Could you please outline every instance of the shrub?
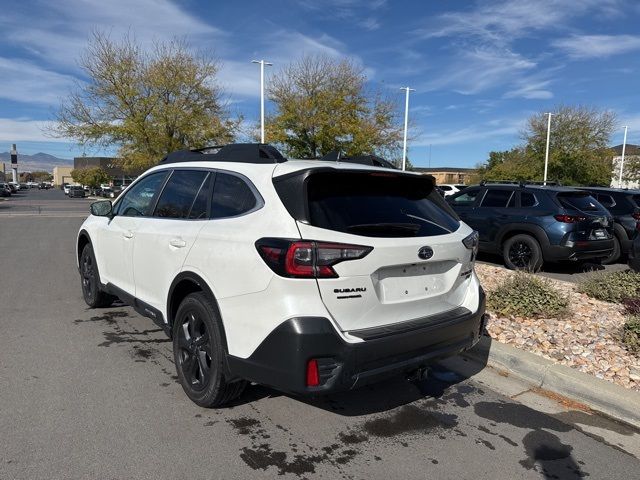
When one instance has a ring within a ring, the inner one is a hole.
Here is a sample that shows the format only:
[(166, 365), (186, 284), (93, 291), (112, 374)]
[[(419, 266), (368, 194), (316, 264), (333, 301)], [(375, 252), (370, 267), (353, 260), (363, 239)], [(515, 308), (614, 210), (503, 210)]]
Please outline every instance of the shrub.
[(640, 274), (629, 270), (624, 271), (612, 272), (595, 272), (584, 277), (578, 284), (578, 290), (593, 298), (600, 300), (614, 303), (618, 303), (629, 298), (636, 298), (640, 292)]
[(640, 354), (640, 315), (632, 315), (628, 317), (626, 322), (623, 328), (623, 340), (627, 347), (629, 351)]
[(488, 308), (498, 314), (519, 316), (532, 318), (541, 317), (557, 317), (566, 314), (568, 310), (569, 300), (554, 288), (549, 281), (523, 272), (515, 272), (506, 279), (494, 290), (488, 294)]

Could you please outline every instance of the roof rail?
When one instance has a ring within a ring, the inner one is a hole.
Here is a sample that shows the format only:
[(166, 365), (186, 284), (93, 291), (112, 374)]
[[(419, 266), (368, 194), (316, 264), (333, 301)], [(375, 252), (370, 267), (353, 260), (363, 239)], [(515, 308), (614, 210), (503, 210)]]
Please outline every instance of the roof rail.
[(545, 182), (541, 181), (516, 180), (482, 180), (480, 183), (482, 186), (491, 184), (516, 185), (524, 186), (529, 185), (538, 185), (559, 186), (563, 185), (558, 181), (549, 181)]
[(219, 146), (210, 146), (198, 149), (184, 150), (180, 150), (170, 153), (158, 163), (163, 164), (198, 161), (207, 161), (230, 162), (265, 164), (278, 163), (286, 162), (287, 160), (276, 148), (269, 144), (253, 143), (238, 143)]
[(350, 157), (348, 156), (344, 156), (340, 150), (333, 150), (328, 153), (319, 159), (321, 161), (331, 161), (353, 163), (365, 165), (374, 166), (393, 169), (397, 169), (397, 167), (387, 160), (376, 155), (370, 154), (359, 155)]

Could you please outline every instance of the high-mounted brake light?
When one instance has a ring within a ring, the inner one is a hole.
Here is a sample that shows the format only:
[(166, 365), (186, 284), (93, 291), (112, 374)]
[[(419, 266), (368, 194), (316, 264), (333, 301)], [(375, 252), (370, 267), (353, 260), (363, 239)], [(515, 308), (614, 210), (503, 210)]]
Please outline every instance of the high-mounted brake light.
[(576, 223), (581, 222), (586, 220), (586, 217), (582, 216), (572, 215), (563, 214), (559, 214), (554, 216), (555, 219), (560, 222), (565, 223)]
[(272, 270), (280, 276), (296, 278), (335, 278), (339, 276), (332, 267), (340, 262), (363, 258), (371, 251), (372, 247), (347, 244), (322, 242), (303, 240), (293, 240), (273, 238), (264, 238), (256, 241), (256, 248), (263, 259)]

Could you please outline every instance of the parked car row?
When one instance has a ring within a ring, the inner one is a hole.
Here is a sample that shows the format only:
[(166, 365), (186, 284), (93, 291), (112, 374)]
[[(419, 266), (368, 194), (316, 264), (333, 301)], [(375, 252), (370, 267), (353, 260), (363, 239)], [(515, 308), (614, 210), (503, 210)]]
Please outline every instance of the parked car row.
[(608, 264), (616, 262), (630, 251), (632, 240), (640, 214), (640, 191), (600, 187), (565, 187), (554, 185), (542, 185), (511, 183), (485, 183), (464, 189), (447, 197), (448, 202), (463, 221), (479, 232), (480, 251), (501, 255), (507, 268), (537, 271), (547, 262), (557, 262), (587, 260)]
[(22, 190), (26, 190), (29, 188), (27, 184), (22, 184), (11, 182), (2, 182), (0, 185), (0, 197), (7, 197), (13, 194), (17, 193)]

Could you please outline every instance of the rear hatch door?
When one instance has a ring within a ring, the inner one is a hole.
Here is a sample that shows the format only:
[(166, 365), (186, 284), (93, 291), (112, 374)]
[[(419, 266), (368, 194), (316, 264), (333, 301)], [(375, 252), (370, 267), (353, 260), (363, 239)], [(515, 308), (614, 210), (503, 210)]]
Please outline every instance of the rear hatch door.
[(602, 240), (611, 238), (613, 231), (613, 219), (610, 213), (589, 193), (576, 191), (577, 192), (558, 192), (557, 199), (564, 208), (568, 215), (572, 215), (578, 218), (576, 232), (576, 240)]
[(464, 301), (472, 270), (472, 253), (462, 242), (473, 230), (459, 221), (455, 214), (433, 187), (431, 177), (363, 170), (349, 171), (331, 169), (310, 174), (306, 179), (305, 191), (306, 201), (304, 218), (296, 218), (302, 239), (367, 246), (373, 249), (363, 258), (344, 261), (334, 266), (338, 278), (323, 278), (316, 280), (324, 304), (343, 331), (347, 331), (414, 320), (456, 309)]

